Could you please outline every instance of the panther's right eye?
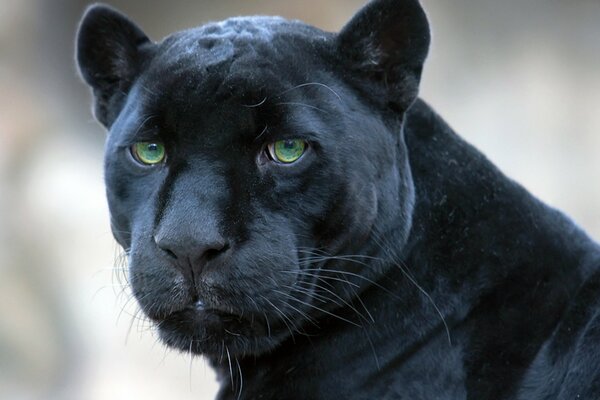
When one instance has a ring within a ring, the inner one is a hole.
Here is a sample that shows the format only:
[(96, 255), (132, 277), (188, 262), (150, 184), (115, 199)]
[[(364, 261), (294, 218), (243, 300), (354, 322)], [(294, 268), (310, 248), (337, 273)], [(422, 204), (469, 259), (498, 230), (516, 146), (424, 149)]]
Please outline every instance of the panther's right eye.
[(157, 142), (138, 142), (131, 146), (131, 153), (135, 160), (144, 165), (149, 165), (149, 166), (158, 164), (164, 161), (166, 157), (166, 151), (163, 143)]

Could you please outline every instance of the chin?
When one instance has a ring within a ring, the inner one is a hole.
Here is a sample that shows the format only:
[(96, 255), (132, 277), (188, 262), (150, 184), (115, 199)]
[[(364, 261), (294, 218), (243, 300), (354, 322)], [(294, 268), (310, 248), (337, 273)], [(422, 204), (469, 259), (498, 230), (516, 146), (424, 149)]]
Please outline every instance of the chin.
[(191, 306), (180, 311), (171, 314), (163, 319), (155, 321), (161, 340), (169, 347), (199, 355), (221, 358), (227, 355), (256, 355), (270, 351), (278, 345), (290, 333), (265, 323), (265, 316), (249, 315), (237, 315), (213, 309), (207, 309), (196, 306)]

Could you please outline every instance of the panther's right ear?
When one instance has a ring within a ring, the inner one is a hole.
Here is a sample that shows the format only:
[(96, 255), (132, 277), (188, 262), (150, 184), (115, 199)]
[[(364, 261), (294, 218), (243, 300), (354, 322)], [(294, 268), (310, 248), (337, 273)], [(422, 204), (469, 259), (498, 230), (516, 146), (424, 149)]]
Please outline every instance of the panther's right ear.
[(96, 3), (88, 8), (83, 17), (78, 30), (76, 42), (76, 59), (82, 77), (93, 89), (95, 101), (94, 111), (96, 119), (109, 129), (120, 112), (129, 89), (141, 70), (141, 66), (154, 45), (142, 31), (142, 30), (124, 15), (108, 6)]

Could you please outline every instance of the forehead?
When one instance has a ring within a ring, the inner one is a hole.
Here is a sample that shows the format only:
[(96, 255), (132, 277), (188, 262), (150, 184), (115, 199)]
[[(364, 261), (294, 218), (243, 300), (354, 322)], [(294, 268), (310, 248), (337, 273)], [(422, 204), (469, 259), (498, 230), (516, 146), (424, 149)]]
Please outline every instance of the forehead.
[(245, 17), (230, 19), (216, 23), (211, 23), (195, 29), (179, 32), (168, 37), (159, 45), (156, 53), (142, 79), (146, 86), (155, 86), (161, 94), (175, 93), (178, 97), (185, 95), (189, 100), (191, 95), (203, 93), (212, 96), (212, 100), (222, 102), (233, 97), (241, 97), (249, 101), (260, 101), (259, 96), (279, 90), (285, 90), (287, 86), (301, 83), (307, 80), (307, 70), (318, 70), (318, 63), (322, 63), (327, 50), (329, 34), (298, 21), (290, 21), (276, 17)]
[[(286, 113), (288, 105), (301, 102), (298, 96), (310, 93), (310, 99), (302, 102), (310, 104), (323, 96), (327, 102), (334, 98), (328, 90), (309, 88), (292, 90), (308, 82), (330, 82), (330, 74), (326, 67), (330, 34), (299, 22), (271, 17), (247, 17), (232, 19), (173, 34), (158, 45), (154, 55), (140, 76), (129, 99), (130, 111), (135, 109), (135, 117), (127, 119), (135, 122), (152, 117), (152, 121), (177, 135), (195, 137), (194, 132), (203, 131), (202, 140), (212, 137), (205, 132), (219, 132), (222, 140), (244, 133), (253, 137), (262, 132), (267, 124), (271, 127), (284, 123), (290, 126), (303, 125), (302, 129), (307, 130), (314, 119), (306, 116), (310, 109), (295, 108), (294, 113)], [(133, 123), (128, 131), (141, 131)]]

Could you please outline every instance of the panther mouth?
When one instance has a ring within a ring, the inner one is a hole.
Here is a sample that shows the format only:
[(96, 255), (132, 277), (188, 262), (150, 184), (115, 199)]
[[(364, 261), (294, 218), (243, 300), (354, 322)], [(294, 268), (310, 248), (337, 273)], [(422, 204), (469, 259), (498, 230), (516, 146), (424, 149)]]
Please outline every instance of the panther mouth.
[(264, 318), (254, 314), (237, 312), (218, 308), (209, 307), (199, 301), (181, 310), (172, 313), (160, 319), (154, 319), (160, 336), (163, 341), (167, 346), (191, 353), (218, 356), (227, 350), (233, 354), (242, 353), (259, 353), (270, 347), (270, 343), (276, 339), (277, 335), (269, 326), (264, 324)]
[(151, 320), (155, 322), (160, 327), (169, 321), (176, 321), (181, 324), (199, 322), (206, 321), (204, 322), (211, 323), (215, 322), (224, 323), (234, 321), (234, 320), (240, 323), (249, 322), (243, 312), (237, 312), (232, 309), (228, 309), (221, 307), (209, 306), (202, 301), (199, 300), (191, 304), (180, 310), (174, 311), (168, 314), (160, 316), (149, 316)]

